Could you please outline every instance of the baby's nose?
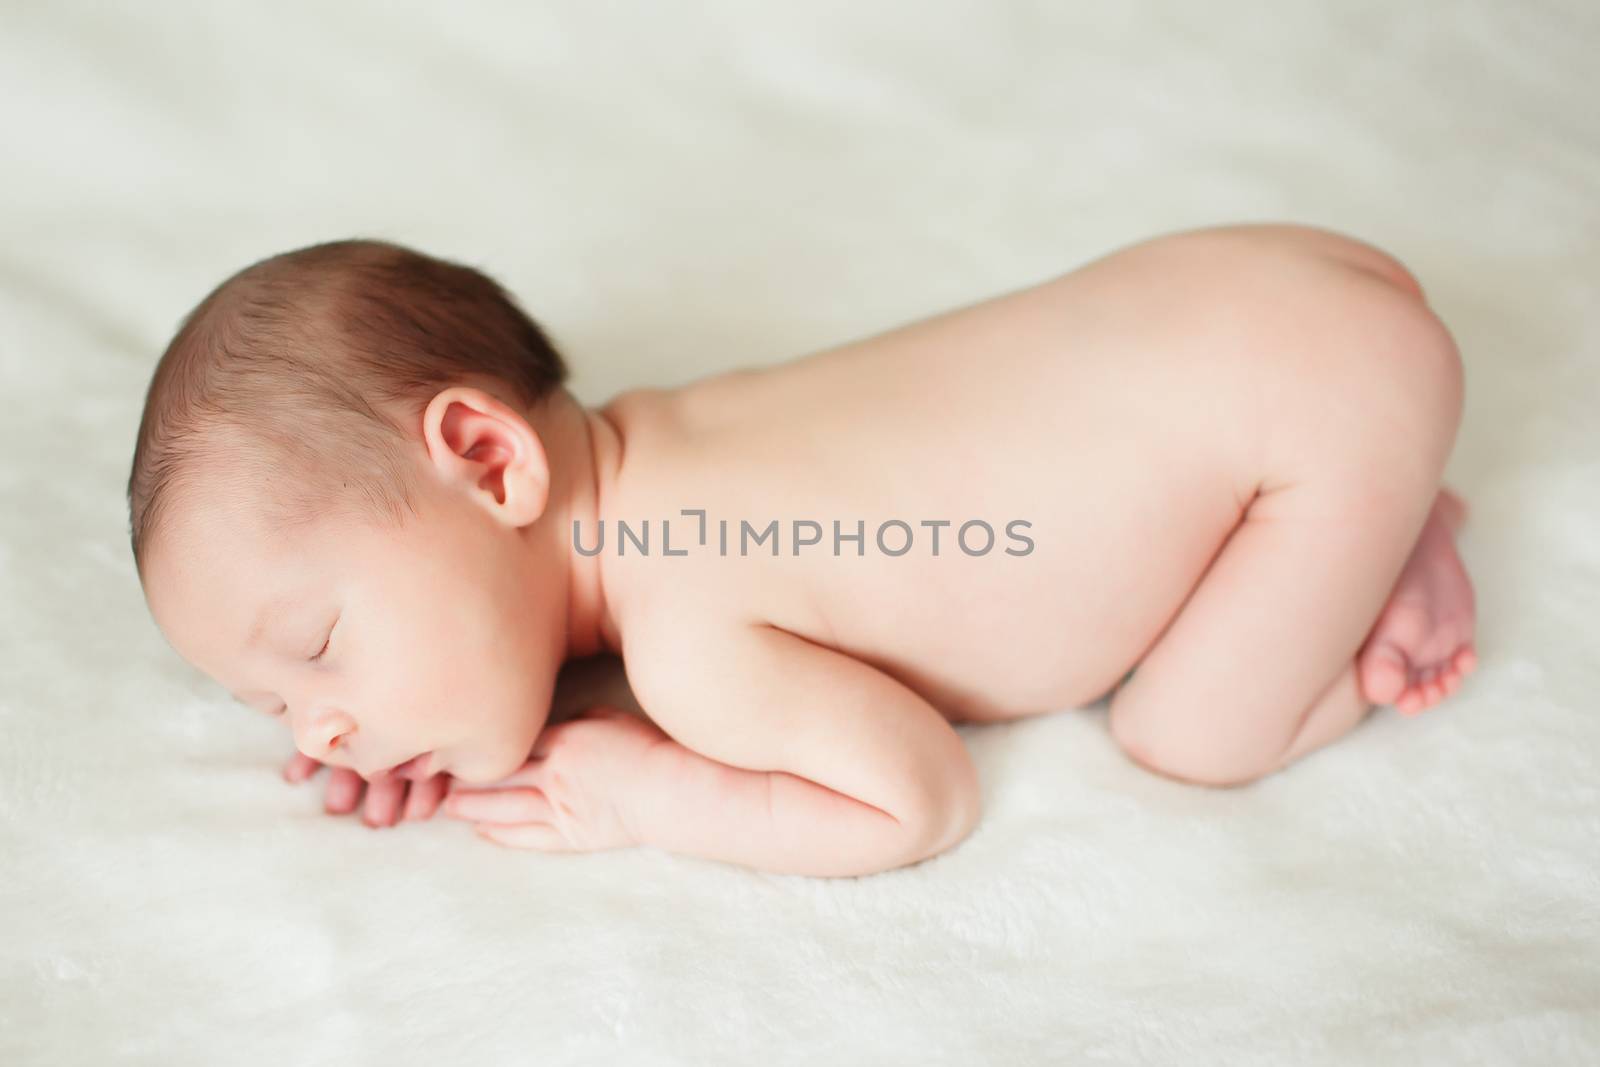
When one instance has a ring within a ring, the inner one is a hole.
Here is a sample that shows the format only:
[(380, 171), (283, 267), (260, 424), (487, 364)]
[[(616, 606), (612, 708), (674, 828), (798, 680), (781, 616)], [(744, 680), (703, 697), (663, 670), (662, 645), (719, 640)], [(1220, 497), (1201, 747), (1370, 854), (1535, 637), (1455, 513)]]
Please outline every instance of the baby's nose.
[(325, 763), (330, 762), (330, 757), (356, 729), (356, 724), (348, 715), (337, 711), (322, 711), (306, 716), (293, 718), (293, 734), (297, 749), (309, 758)]

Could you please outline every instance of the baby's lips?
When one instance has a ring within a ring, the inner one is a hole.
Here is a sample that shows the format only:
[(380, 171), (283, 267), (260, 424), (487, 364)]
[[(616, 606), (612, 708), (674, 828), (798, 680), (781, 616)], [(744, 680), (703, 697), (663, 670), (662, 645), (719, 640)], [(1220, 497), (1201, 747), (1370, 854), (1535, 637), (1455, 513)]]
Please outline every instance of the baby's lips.
[(381, 770), (360, 775), (369, 784), (377, 784), (396, 778), (412, 781), (419, 781), (428, 775), (416, 773), (420, 770), (426, 771), (431, 760), (431, 752), (421, 754)]

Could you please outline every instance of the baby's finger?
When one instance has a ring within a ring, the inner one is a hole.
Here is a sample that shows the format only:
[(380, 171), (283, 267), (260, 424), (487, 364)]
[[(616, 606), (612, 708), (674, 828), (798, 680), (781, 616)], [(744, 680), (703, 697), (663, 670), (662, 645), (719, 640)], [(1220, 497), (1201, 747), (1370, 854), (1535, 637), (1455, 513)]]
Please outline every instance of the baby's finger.
[(322, 764), (297, 751), (283, 767), (283, 778), (292, 783), (299, 783), (304, 781), (316, 773)]
[(343, 815), (353, 812), (359, 803), (365, 783), (356, 772), (347, 768), (332, 768), (325, 791), (324, 808), (328, 814)]
[(473, 828), (479, 835), (498, 844), (511, 847), (535, 849), (550, 852), (574, 852), (573, 846), (552, 826), (537, 823), (517, 824), (519, 825), (479, 824)]
[(543, 793), (535, 789), (514, 789), (489, 792), (454, 792), (446, 802), (446, 810), (449, 815), (484, 823), (507, 824), (549, 820), (552, 816), (551, 805)]
[(407, 783), (405, 779), (390, 776), (368, 783), (362, 818), (367, 825), (374, 828), (392, 826), (398, 819), (404, 799)]
[(449, 783), (449, 776), (440, 774), (421, 781), (413, 782), (407, 796), (402, 815), (402, 820), (424, 820), (430, 818), (438, 808), (447, 790)]

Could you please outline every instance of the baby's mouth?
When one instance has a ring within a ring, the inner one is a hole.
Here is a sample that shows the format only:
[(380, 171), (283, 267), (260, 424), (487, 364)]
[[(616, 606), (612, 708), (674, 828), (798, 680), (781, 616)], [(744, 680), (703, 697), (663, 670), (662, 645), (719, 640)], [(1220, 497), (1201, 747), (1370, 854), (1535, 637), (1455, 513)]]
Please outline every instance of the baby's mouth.
[(433, 752), (428, 751), (393, 766), (372, 776), (369, 781), (396, 777), (418, 782), (432, 775)]

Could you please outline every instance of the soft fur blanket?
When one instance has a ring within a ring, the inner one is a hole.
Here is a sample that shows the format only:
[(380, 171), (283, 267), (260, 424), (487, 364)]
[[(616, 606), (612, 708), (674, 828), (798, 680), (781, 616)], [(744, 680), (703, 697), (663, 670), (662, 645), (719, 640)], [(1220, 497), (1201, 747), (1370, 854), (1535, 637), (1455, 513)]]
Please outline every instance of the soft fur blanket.
[[(1362, 1), (1147, 6), (1002, 2), (750, 4), (11, 4), (0, 37), (0, 382), (11, 405), (0, 423), (0, 1063), (531, 1063), (1600, 1063), (1600, 910), (1595, 621), (1600, 614), (1600, 142), (1594, 61), (1600, 24), (1586, 1), (1412, 5)], [(1462, 344), (1469, 375), (1465, 428), (1448, 477), (1474, 505), (1463, 547), (1480, 591), (1482, 668), (1448, 706), (1414, 721), (1380, 711), (1345, 741), (1252, 788), (1207, 792), (1146, 775), (1117, 752), (1098, 708), (966, 731), (987, 795), (983, 826), (957, 850), (911, 869), (845, 882), (776, 877), (644, 851), (573, 857), (496, 850), (448, 819), (381, 833), (321, 815), (318, 792), (278, 780), (288, 740), (177, 659), (148, 618), (129, 558), (123, 492), (144, 386), (177, 317), (226, 274), (258, 256), (337, 235), (385, 236), (486, 267), (516, 291), (572, 358), (583, 399), (810, 351), (1052, 276), (1124, 243), (1178, 227), (1261, 219), (1310, 221), (1374, 241), (1409, 264)]]

